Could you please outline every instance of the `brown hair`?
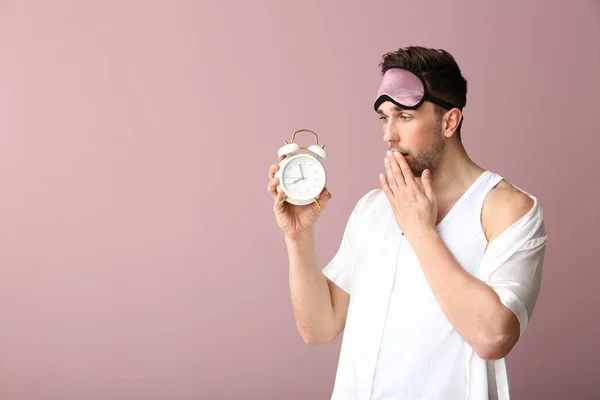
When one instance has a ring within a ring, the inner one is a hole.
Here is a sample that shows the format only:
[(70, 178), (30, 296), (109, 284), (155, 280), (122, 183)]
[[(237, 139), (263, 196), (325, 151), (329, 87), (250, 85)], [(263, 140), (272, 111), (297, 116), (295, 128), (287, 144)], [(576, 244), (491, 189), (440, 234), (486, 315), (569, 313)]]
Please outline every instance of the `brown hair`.
[[(453, 56), (445, 50), (428, 48), (417, 46), (409, 46), (383, 55), (380, 65), (382, 75), (389, 69), (395, 67), (402, 67), (412, 70), (421, 74), (426, 82), (429, 92), (434, 95), (453, 104), (458, 105), (462, 107), (466, 106), (467, 84), (466, 80), (462, 75), (460, 69)], [(447, 110), (434, 103), (434, 109), (437, 117), (440, 118)], [(462, 117), (456, 132), (460, 140), (460, 131), (464, 117)]]

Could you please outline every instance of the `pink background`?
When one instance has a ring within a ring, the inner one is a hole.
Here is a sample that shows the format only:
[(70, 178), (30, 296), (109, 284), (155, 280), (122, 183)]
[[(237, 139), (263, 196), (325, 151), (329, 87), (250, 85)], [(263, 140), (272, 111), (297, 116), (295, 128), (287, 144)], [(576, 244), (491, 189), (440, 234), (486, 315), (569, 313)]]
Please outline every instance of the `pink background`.
[[(85, 399), (327, 399), (331, 392), (341, 340), (315, 348), (304, 344), (296, 331), (289, 302), (285, 247), (271, 213), (271, 201), (266, 191), (268, 166), (276, 160), (276, 151), (299, 127), (317, 130), (331, 157), (327, 167), (333, 200), (317, 226), (318, 254), (323, 266), (336, 250), (349, 212), (362, 194), (377, 185), (385, 144), (372, 104), (379, 79), (378, 64), (382, 53), (411, 44), (445, 48), (456, 57), (469, 83), (468, 105), (465, 111), (464, 142), (473, 159), (539, 197), (544, 208), (550, 237), (542, 292), (530, 327), (508, 360), (515, 399), (600, 399), (597, 361), (600, 355), (598, 240), (598, 100), (600, 96), (600, 3), (596, 1), (456, 1), (300, 2), (264, 1), (5, 1), (0, 2), (0, 398), (8, 400)], [(297, 136), (301, 143), (312, 144), (312, 136)]]

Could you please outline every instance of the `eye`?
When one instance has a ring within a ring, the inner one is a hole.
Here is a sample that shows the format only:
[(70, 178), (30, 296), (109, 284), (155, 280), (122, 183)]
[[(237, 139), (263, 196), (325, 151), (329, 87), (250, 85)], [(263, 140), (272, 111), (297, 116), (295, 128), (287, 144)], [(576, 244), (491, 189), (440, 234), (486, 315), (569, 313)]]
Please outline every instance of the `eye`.
[(380, 119), (378, 120), (387, 121), (387, 117), (386, 116), (382, 116), (378, 118)]
[(401, 118), (405, 121), (410, 121), (412, 119), (411, 116), (407, 115), (402, 115)]

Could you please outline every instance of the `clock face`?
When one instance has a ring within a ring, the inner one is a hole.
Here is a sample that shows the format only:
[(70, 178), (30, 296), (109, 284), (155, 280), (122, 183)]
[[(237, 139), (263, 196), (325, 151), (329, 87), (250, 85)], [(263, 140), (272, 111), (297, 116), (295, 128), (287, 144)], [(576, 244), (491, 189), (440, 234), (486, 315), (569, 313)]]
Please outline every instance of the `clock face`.
[(291, 160), (287, 163), (282, 172), (283, 177), (282, 182), (290, 196), (303, 200), (313, 199), (319, 196), (325, 185), (326, 177), (325, 171), (321, 163), (312, 156), (308, 155), (301, 155)]

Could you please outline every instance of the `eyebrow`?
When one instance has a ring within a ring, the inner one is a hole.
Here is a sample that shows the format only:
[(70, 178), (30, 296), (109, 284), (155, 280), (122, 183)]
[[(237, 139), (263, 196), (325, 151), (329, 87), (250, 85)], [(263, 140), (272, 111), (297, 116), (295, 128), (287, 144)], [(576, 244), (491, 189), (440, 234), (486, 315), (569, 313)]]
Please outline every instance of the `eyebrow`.
[[(412, 110), (405, 109), (400, 107), (396, 105), (393, 106), (393, 111), (399, 112), (410, 111)], [(385, 113), (379, 109), (377, 111), (378, 114), (385, 115)]]

